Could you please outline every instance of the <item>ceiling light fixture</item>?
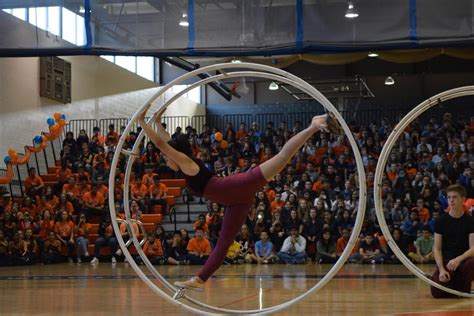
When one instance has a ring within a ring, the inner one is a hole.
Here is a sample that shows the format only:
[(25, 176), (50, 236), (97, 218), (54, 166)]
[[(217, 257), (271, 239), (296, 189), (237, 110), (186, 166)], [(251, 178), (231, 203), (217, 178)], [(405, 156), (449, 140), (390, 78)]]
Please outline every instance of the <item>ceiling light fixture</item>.
[(392, 76), (388, 76), (385, 80), (385, 85), (389, 85), (388, 86), (396, 84), (395, 83), (395, 81)]
[(231, 60), (231, 63), (241, 63), (241, 60), (234, 58)]
[(369, 52), (368, 55), (368, 57), (374, 58), (379, 56), (379, 54), (375, 52)]
[(188, 27), (189, 25), (188, 19), (187, 18), (187, 14), (185, 13), (182, 14), (182, 18), (179, 22), (179, 25), (183, 27)]
[(352, 2), (348, 2), (348, 8), (345, 14), (345, 17), (348, 18), (352, 19), (353, 18), (357, 18), (359, 15), (357, 10), (354, 6)]
[(279, 85), (275, 82), (274, 81), (272, 82), (271, 83), (268, 88), (269, 90), (274, 91), (279, 89)]

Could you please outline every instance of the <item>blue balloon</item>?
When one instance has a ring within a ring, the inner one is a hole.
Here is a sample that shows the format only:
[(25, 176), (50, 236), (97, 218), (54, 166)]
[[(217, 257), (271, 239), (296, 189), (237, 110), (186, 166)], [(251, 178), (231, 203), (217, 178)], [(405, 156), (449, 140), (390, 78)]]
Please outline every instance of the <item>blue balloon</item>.
[(41, 144), (43, 141), (43, 139), (41, 135), (36, 135), (38, 136), (35, 136), (33, 140), (34, 144)]
[(55, 120), (53, 118), (49, 118), (47, 119), (47, 123), (50, 127), (51, 126), (55, 124)]
[(61, 114), (61, 119), (65, 120), (66, 119), (66, 115), (65, 114)]
[(11, 162), (12, 158), (10, 156), (6, 156), (4, 159), (5, 164), (7, 165)]

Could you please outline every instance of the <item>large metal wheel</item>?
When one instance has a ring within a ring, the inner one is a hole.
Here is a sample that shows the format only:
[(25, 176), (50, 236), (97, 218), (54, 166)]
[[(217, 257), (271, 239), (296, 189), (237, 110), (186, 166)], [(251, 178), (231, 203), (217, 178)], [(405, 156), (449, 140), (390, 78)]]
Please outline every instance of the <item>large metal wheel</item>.
[[(122, 153), (128, 155), (128, 161), (125, 174), (124, 193), (124, 201), (125, 213), (127, 222), (131, 220), (128, 197), (131, 168), (134, 160), (138, 155), (138, 145), (145, 136), (143, 130), (139, 135), (131, 151), (122, 150), (126, 136), (135, 124), (140, 113), (148, 111), (152, 103), (175, 85), (203, 73), (208, 73), (217, 71), (222, 73), (199, 81), (178, 93), (166, 102), (160, 105), (154, 114), (173, 103), (176, 99), (190, 90), (208, 83), (223, 79), (244, 77), (265, 78), (293, 86), (313, 97), (328, 111), (334, 114), (344, 130), (353, 150), (359, 174), (359, 207), (354, 228), (347, 246), (339, 259), (325, 276), (306, 292), (291, 300), (282, 304), (266, 308), (254, 310), (231, 310), (208, 305), (187, 295), (168, 282), (154, 267), (143, 252), (134, 232), (130, 229), (132, 241), (146, 266), (165, 289), (159, 287), (137, 266), (126, 247), (120, 233), (116, 236), (122, 250), (129, 263), (141, 279), (156, 293), (168, 301), (191, 312), (211, 314), (266, 314), (275, 312), (288, 307), (320, 289), (331, 280), (344, 264), (357, 240), (361, 231), (365, 212), (366, 196), (366, 179), (362, 159), (355, 140), (349, 128), (340, 114), (330, 102), (315, 88), (301, 79), (285, 71), (272, 67), (258, 64), (246, 63), (226, 63), (201, 68), (188, 73), (174, 80), (164, 87), (149, 99), (147, 103), (137, 110), (128, 124), (119, 141), (111, 166), (111, 173), (109, 177), (109, 204), (112, 223), (115, 231), (119, 232), (116, 217), (114, 194), (114, 186), (115, 170)], [(203, 309), (197, 308), (184, 303), (184, 300)], [(149, 122), (154, 120), (155, 115), (151, 115)]]

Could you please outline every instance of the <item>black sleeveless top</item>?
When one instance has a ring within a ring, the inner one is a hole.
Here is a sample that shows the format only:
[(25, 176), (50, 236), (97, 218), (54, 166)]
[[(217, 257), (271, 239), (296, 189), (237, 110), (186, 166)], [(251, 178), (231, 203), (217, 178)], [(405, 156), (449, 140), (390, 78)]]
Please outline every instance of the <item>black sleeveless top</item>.
[(195, 196), (202, 196), (209, 181), (214, 175), (211, 171), (209, 171), (201, 160), (193, 158), (191, 158), (199, 167), (199, 171), (197, 175), (191, 176), (187, 175), (183, 173), (183, 176), (186, 181), (187, 186)]

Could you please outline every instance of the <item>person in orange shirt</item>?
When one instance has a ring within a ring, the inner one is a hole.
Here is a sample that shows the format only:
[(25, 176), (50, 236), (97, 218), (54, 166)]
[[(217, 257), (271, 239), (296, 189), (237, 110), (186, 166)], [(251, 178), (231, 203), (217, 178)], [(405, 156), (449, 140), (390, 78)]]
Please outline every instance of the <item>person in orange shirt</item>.
[(36, 194), (42, 194), (44, 188), (44, 184), (42, 179), (36, 173), (36, 169), (32, 166), (29, 170), (29, 176), (25, 179), (24, 184), (25, 189), (27, 190), (31, 188), (34, 188)]
[(263, 189), (269, 201), (272, 202), (274, 201), (276, 194), (275, 190), (272, 189), (268, 183), (264, 185)]
[(94, 155), (93, 162), (93, 168), (97, 168), (96, 167), (98, 163), (103, 163), (105, 166), (105, 161), (106, 157), (105, 150), (103, 146), (97, 146), (99, 147), (97, 149), (98, 153)]
[(326, 181), (326, 177), (324, 175), (320, 175), (322, 176), (315, 182), (314, 183), (312, 187), (312, 190), (316, 192), (320, 192), (323, 188), (323, 182)]
[(204, 214), (199, 214), (198, 218), (197, 219), (194, 223), (193, 228), (195, 231), (199, 228), (201, 228), (204, 232), (208, 234), (209, 233), (209, 229), (207, 223), (206, 224), (206, 219)]
[(33, 229), (37, 230), (36, 229), (37, 225), (32, 217), (28, 212), (25, 212), (22, 217), (20, 221), (19, 219), (18, 226), (17, 225), (19, 231), (20, 230), (25, 233), (28, 229), (34, 230)]
[(45, 209), (52, 209), (53, 207), (52, 205), (47, 202), (47, 199), (45, 195), (42, 195), (41, 198), (40, 202), (37, 207), (37, 212), (38, 214), (42, 214)]
[[(119, 225), (120, 233), (124, 241), (126, 242), (129, 240), (130, 236), (128, 229), (127, 223), (123, 222)], [(139, 227), (136, 221), (131, 222), (131, 228), (137, 237), (140, 233)], [(135, 218), (138, 222), (140, 219), (140, 211), (136, 211), (134, 215), (135, 215)], [(132, 205), (137, 203), (135, 201), (131, 201), (132, 207), (131, 205), (132, 210), (136, 208), (136, 205)], [(121, 250), (119, 250), (119, 254), (122, 255)]]
[(23, 204), (20, 211), (23, 213), (27, 212), (31, 214), (34, 217), (36, 217), (37, 212), (37, 208), (33, 203), (32, 199), (29, 197), (25, 197)]
[(88, 216), (93, 215), (102, 215), (104, 210), (105, 204), (105, 198), (102, 193), (98, 192), (98, 187), (97, 183), (92, 183), (90, 191), (85, 193), (82, 199), (83, 203), (83, 210)]
[[(45, 190), (45, 194), (44, 195), (46, 198), (47, 203), (53, 208), (57, 207), (56, 206), (59, 202), (59, 197), (54, 194), (51, 186), (47, 186)], [(58, 191), (61, 192), (61, 190)], [(62, 185), (61, 188), (62, 190)]]
[[(79, 179), (77, 186), (77, 187), (79, 191), (80, 197), (83, 197), (86, 192), (90, 191), (90, 187), (88, 179), (84, 176), (80, 176)], [(82, 200), (83, 199), (79, 198), (80, 202), (82, 202)]]
[(195, 231), (195, 237), (190, 240), (187, 247), (188, 254), (187, 256), (190, 263), (196, 265), (203, 265), (207, 260), (211, 252), (211, 248), (209, 240), (204, 237), (204, 230), (199, 226)]
[(79, 183), (85, 180), (82, 180), (85, 178), (86, 183), (90, 183), (91, 181), (90, 175), (89, 172), (86, 171), (84, 165), (80, 164), (79, 164), (77, 168), (76, 178)]
[(74, 176), (70, 176), (68, 180), (68, 183), (63, 186), (62, 193), (64, 193), (68, 195), (71, 199), (72, 201), (77, 200), (80, 196), (80, 191), (76, 184), (76, 179)]
[(61, 194), (59, 202), (54, 209), (55, 211), (54, 216), (53, 216), (56, 221), (59, 221), (62, 213), (63, 211), (67, 211), (70, 216), (74, 213), (75, 209), (73, 205), (70, 201), (70, 196), (66, 195), (68, 194), (62, 193), (64, 194)]
[(146, 185), (142, 183), (142, 180), (140, 176), (136, 176), (135, 179), (135, 183), (131, 185), (130, 194), (131, 192), (131, 199), (137, 201), (140, 207), (140, 209), (145, 210), (146, 208), (146, 198), (148, 197), (149, 193), (148, 189)]
[(160, 182), (160, 178), (157, 174), (153, 178), (153, 184), (149, 187), (149, 191), (148, 210), (151, 214), (155, 205), (161, 205), (161, 211), (164, 216), (166, 214), (167, 206), (167, 195), (168, 189), (165, 184)]
[(265, 147), (264, 152), (260, 159), (260, 163), (262, 163), (271, 159), (273, 156), (272, 148), (270, 147)]
[(51, 218), (51, 213), (49, 209), (45, 209), (42, 214), (42, 218), (39, 222), (39, 234), (38, 232), (39, 237), (38, 241), (42, 240), (44, 242), (48, 237), (50, 232), (53, 231), (54, 233), (55, 222)]
[(108, 131), (105, 137), (105, 142), (106, 146), (115, 146), (118, 142), (119, 138), (119, 134), (115, 131), (115, 127), (114, 124), (109, 124), (108, 129)]
[(416, 207), (412, 209), (412, 211), (416, 211), (418, 213), (418, 217), (422, 225), (427, 225), (428, 222), (430, 218), (430, 213), (428, 209), (424, 207), (424, 201), (421, 197), (420, 199), (417, 199), (416, 206)]
[(153, 168), (145, 168), (145, 173), (143, 176), (142, 183), (146, 185), (149, 188), (154, 182), (153, 180), (155, 176), (158, 176), (158, 174), (153, 171)]
[(237, 141), (238, 141), (246, 137), (248, 133), (247, 133), (246, 129), (246, 125), (243, 121), (242, 123), (241, 121), (239, 129), (237, 132), (235, 137)]
[(89, 242), (88, 237), (90, 228), (90, 224), (86, 222), (86, 216), (83, 212), (79, 216), (79, 220), (74, 229), (74, 234), (76, 237), (76, 241), (77, 249), (76, 247), (77, 255), (77, 263), (81, 263), (82, 262), (81, 257), (81, 252), (85, 257), (89, 257), (88, 248), (88, 244)]
[(50, 210), (46, 209), (47, 210), (44, 210), (42, 214), (42, 218), (39, 222), (39, 234), (38, 232), (39, 237), (37, 240), (40, 255), (42, 255), (44, 251), (44, 246), (49, 236), (50, 232), (54, 232), (55, 222), (51, 218), (51, 214)]
[(334, 150), (334, 154), (337, 156), (344, 154), (346, 148), (348, 148), (348, 146), (346, 144), (345, 139), (343, 135), (339, 135), (337, 138), (337, 141), (332, 144)]
[(275, 198), (273, 202), (271, 204), (272, 214), (274, 214), (278, 208), (282, 209), (286, 201), (283, 201), (281, 197), (281, 193), (279, 192), (275, 194)]
[[(154, 232), (151, 232), (147, 233), (147, 240), (144, 244), (143, 247), (143, 251), (151, 263), (151, 264), (155, 265), (159, 264), (161, 265), (165, 263), (166, 261), (165, 256), (164, 258), (163, 250), (160, 239), (157, 239), (155, 234)], [(139, 264), (142, 262), (141, 257), (137, 255), (137, 260)]]
[(62, 245), (68, 247), (68, 262), (72, 263), (73, 261), (72, 256), (75, 249), (74, 230), (75, 226), (73, 222), (69, 220), (69, 215), (67, 211), (63, 211), (61, 215), (61, 220), (56, 223), (54, 230), (58, 239)]
[(99, 176), (101, 175), (97, 176), (95, 183), (97, 184), (98, 188), (98, 192), (102, 193), (106, 201), (108, 198), (108, 186), (104, 184), (104, 180), (103, 176)]
[(104, 137), (101, 133), (101, 131), (99, 127), (95, 126), (93, 129), (93, 136), (92, 134), (90, 143), (95, 143), (98, 145), (103, 146), (105, 142), (104, 141)]
[[(342, 231), (341, 237), (338, 238), (336, 244), (336, 253), (339, 258), (342, 254), (342, 253), (346, 247), (350, 238), (351, 233), (347, 228), (343, 228)], [(351, 255), (357, 254), (358, 253), (359, 245), (359, 239), (354, 245), (350, 254)]]
[(327, 144), (327, 140), (322, 140), (325, 142), (322, 142), (320, 147), (318, 148), (313, 156), (308, 157), (308, 160), (315, 163), (317, 165), (319, 165), (320, 164), (322, 159), (327, 153), (328, 149)]
[(397, 163), (392, 163), (390, 166), (389, 170), (387, 172), (387, 176), (388, 180), (391, 182), (392, 186), (396, 181), (398, 177), (399, 170), (398, 165)]
[(61, 168), (56, 171), (57, 180), (57, 184), (55, 186), (55, 191), (56, 193), (60, 192), (64, 185), (68, 183), (68, 178), (72, 175), (72, 171), (67, 167), (67, 162), (64, 162), (61, 164)]

